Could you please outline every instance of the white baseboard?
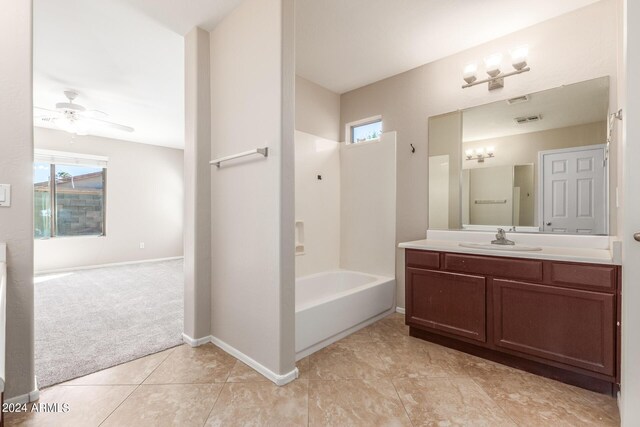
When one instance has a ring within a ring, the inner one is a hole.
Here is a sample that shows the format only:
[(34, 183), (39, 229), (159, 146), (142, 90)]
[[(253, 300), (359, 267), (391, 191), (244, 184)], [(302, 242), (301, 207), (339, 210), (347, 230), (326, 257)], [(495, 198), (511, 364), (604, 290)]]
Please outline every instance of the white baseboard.
[(118, 266), (132, 265), (136, 264), (167, 261), (182, 259), (185, 257), (181, 256), (178, 256), (176, 257), (170, 257), (153, 259), (149, 259), (123, 262), (102, 264), (85, 266), (74, 267), (66, 268), (35, 271), (34, 275), (40, 275), (60, 273), (76, 271)]
[(406, 314), (406, 312), (405, 308), (400, 307), (396, 307), (396, 312), (402, 314)]
[(274, 383), (279, 386), (285, 385), (294, 380), (298, 377), (298, 369), (296, 368), (288, 373), (283, 375), (277, 374), (266, 367), (227, 343), (216, 337), (210, 336), (195, 339), (183, 333), (182, 336), (184, 342), (192, 347), (197, 347), (209, 343), (213, 344), (232, 356), (249, 366)]
[(230, 345), (216, 337), (212, 336), (210, 338), (212, 343), (226, 352), (249, 366), (277, 385), (280, 386), (287, 384), (295, 380), (299, 374), (297, 367), (291, 371), (283, 375), (277, 374), (258, 362)]
[(183, 342), (187, 344), (192, 347), (197, 347), (208, 343), (211, 342), (211, 336), (207, 336), (200, 338), (195, 339), (189, 336), (182, 332), (182, 336)]
[(4, 402), (8, 404), (24, 404), (34, 402), (39, 399), (40, 392), (38, 388), (37, 379), (36, 377), (35, 382), (35, 389), (28, 393), (16, 396), (5, 400)]

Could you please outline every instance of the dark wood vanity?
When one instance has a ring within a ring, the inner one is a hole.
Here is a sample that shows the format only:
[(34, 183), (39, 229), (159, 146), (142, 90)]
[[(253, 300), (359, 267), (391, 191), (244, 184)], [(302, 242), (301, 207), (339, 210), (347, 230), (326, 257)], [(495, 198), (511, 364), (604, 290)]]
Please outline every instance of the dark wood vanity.
[(582, 263), (406, 249), (406, 322), (413, 336), (588, 389), (613, 395), (617, 392), (619, 383), (620, 307), (620, 266)]

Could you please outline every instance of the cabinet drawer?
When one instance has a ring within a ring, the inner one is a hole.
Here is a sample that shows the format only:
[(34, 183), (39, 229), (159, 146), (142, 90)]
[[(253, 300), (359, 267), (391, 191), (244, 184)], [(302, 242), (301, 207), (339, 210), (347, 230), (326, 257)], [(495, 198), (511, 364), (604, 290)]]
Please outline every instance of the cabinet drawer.
[(410, 267), (432, 269), (440, 269), (440, 255), (438, 252), (434, 252), (418, 250), (407, 250), (405, 254), (406, 260), (406, 266)]
[(614, 291), (616, 287), (616, 268), (612, 266), (586, 265), (567, 263), (552, 262), (550, 265), (550, 277), (551, 283), (567, 287), (590, 289), (602, 291)]
[(535, 281), (542, 281), (543, 277), (543, 262), (536, 260), (525, 260), (519, 259), (453, 254), (446, 253), (444, 260), (444, 268), (448, 270), (466, 273), (478, 274), (497, 277)]
[(500, 347), (582, 368), (607, 375), (613, 375), (615, 368), (615, 300), (614, 295), (571, 289), (567, 289), (502, 280), (493, 280), (494, 315), (494, 344)]
[(486, 279), (482, 277), (418, 269), (408, 268), (406, 281), (407, 287), (407, 318), (409, 323), (420, 328), (440, 331), (486, 343)]

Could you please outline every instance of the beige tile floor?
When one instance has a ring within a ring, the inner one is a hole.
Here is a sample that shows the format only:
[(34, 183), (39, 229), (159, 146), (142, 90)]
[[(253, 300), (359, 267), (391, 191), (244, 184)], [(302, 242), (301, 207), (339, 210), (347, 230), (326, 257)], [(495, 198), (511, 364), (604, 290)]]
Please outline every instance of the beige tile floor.
[(300, 361), (300, 378), (284, 387), (277, 387), (249, 367), (210, 344), (197, 348), (184, 345), (46, 389), (41, 392), (41, 403), (68, 403), (70, 411), (63, 413), (34, 413), (8, 414), (7, 425), (50, 426), (223, 426), (227, 425), (318, 426), (619, 426), (618, 410), (614, 399), (500, 365), (410, 337), (401, 315), (392, 315)]

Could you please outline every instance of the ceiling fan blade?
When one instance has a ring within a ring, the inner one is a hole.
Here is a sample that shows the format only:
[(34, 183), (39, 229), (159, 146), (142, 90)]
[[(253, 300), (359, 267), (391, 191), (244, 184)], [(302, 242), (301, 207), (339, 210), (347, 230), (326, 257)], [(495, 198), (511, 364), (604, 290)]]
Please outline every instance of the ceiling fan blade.
[(127, 132), (133, 132), (134, 128), (124, 125), (112, 122), (91, 117), (87, 117), (86, 115), (82, 117), (82, 119), (92, 123), (113, 128), (119, 130)]
[(34, 110), (38, 110), (47, 112), (52, 113), (59, 115), (60, 113), (60, 111), (36, 106), (33, 106)]

